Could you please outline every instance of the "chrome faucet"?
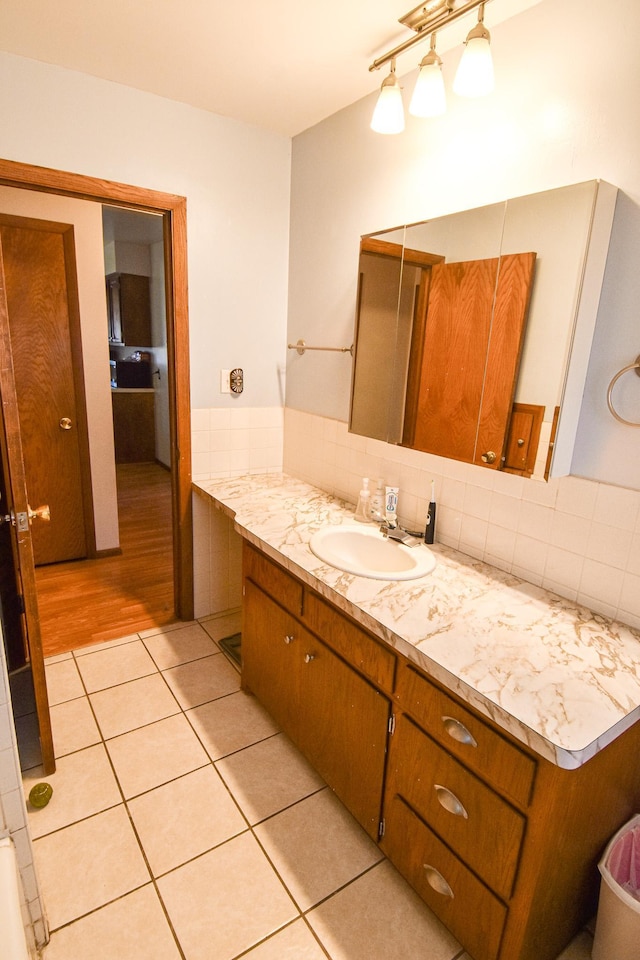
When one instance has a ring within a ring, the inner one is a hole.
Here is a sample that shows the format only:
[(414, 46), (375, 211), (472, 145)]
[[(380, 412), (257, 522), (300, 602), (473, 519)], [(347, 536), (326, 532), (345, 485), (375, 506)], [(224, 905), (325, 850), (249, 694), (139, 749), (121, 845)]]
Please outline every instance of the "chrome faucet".
[(391, 522), (377, 512), (372, 512), (371, 517), (380, 524), (379, 528), (381, 533), (385, 538), (397, 541), (411, 547), (416, 546), (423, 542), (423, 539), (404, 530), (395, 522)]

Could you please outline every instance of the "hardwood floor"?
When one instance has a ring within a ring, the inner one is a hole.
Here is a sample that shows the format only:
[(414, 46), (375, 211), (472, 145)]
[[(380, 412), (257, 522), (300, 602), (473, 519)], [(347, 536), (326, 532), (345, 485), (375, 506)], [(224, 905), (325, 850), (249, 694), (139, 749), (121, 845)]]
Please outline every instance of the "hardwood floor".
[(112, 639), (174, 621), (173, 572), (170, 473), (156, 463), (117, 464), (118, 501), (121, 555), (94, 560), (82, 560), (42, 566), (35, 570), (44, 655), (50, 656), (86, 645)]

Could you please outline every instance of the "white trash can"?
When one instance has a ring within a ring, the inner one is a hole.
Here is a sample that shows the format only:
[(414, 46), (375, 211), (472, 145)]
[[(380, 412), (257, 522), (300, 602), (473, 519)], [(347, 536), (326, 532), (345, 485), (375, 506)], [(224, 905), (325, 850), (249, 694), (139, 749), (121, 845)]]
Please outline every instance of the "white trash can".
[(592, 956), (593, 960), (637, 960), (640, 956), (640, 815), (636, 815), (616, 833), (610, 841), (600, 861), (601, 884)]

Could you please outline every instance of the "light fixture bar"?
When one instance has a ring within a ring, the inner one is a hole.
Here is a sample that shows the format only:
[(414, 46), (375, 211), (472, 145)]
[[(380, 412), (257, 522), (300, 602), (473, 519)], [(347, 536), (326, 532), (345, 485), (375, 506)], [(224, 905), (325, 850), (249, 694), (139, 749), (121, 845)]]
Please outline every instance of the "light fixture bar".
[(454, 0), (427, 0), (400, 18), (399, 22), (403, 25), (417, 32), (422, 31), (426, 25), (445, 10), (448, 12), (454, 8)]
[(405, 15), (399, 22), (403, 23), (415, 30), (415, 34), (389, 52), (373, 61), (368, 70), (373, 71), (388, 63), (415, 45), (426, 40), (432, 33), (441, 29), (491, 0), (468, 0), (460, 7), (453, 9), (451, 4), (456, 0), (447, 0), (444, 4), (440, 2), (435, 6), (427, 1)]

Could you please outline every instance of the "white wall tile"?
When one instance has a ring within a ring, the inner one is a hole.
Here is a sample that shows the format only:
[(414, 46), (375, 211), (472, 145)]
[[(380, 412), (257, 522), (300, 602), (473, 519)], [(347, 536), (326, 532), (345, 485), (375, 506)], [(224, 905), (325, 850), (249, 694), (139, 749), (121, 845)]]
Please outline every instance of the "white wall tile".
[(585, 556), (590, 559), (621, 569), (625, 569), (629, 555), (632, 537), (631, 532), (602, 523), (593, 522), (590, 527)]
[(491, 507), (492, 492), (489, 488), (483, 487), (476, 487), (468, 483), (465, 485), (464, 506), (464, 511), (471, 516), (485, 521), (489, 519)]
[(543, 580), (549, 547), (547, 543), (537, 538), (532, 538), (519, 534), (515, 541), (511, 572), (530, 582), (541, 585)]
[(551, 527), (549, 541), (553, 545), (576, 554), (584, 554), (589, 537), (590, 529), (590, 523), (582, 518), (572, 514), (562, 513), (556, 509)]
[(543, 582), (543, 586), (547, 589), (558, 592), (570, 599), (575, 599), (579, 588), (584, 559), (581, 555), (559, 547), (549, 546), (547, 553)]
[(619, 603), (620, 609), (636, 618), (640, 619), (640, 576), (629, 573), (627, 573), (623, 578)]
[(438, 507), (436, 539), (571, 599), (590, 604), (594, 610), (632, 622), (638, 615), (635, 593), (640, 572), (640, 493), (576, 477), (559, 478), (546, 483), (491, 471), (351, 435), (343, 422), (287, 409), (284, 413), (285, 433), (284, 458), (285, 470), (355, 504), (362, 476), (369, 476), (373, 486), (377, 475), (400, 485), (400, 516), (417, 529), (424, 519), (432, 479), (435, 483)]
[(518, 533), (526, 537), (545, 542), (549, 541), (553, 518), (553, 510), (549, 507), (536, 503), (522, 500), (520, 510), (518, 524)]
[(192, 432), (199, 432), (208, 431), (210, 427), (209, 409), (191, 409), (191, 428)]
[(495, 492), (492, 498), (489, 520), (492, 525), (502, 527), (514, 531), (518, 528), (522, 500), (500, 493)]
[(614, 615), (620, 599), (622, 586), (622, 575), (619, 569), (589, 558), (585, 558), (578, 593), (578, 599), (586, 604), (592, 599), (596, 599), (601, 602), (598, 608), (602, 611), (605, 607), (613, 611), (610, 615)]
[(594, 519), (612, 526), (625, 530), (633, 529), (635, 523), (639, 513), (640, 503), (640, 492), (604, 484), (596, 484), (597, 494), (594, 515)]
[(593, 517), (598, 492), (597, 485), (591, 481), (576, 477), (566, 477), (560, 482), (556, 504), (557, 509), (563, 512), (588, 519)]

